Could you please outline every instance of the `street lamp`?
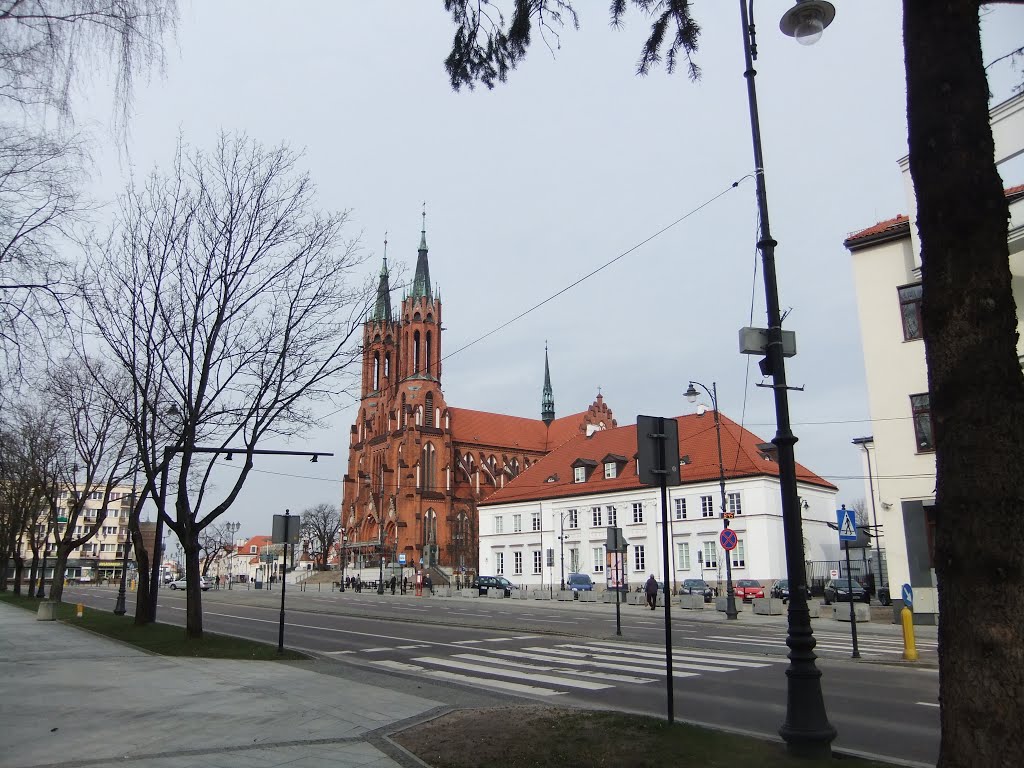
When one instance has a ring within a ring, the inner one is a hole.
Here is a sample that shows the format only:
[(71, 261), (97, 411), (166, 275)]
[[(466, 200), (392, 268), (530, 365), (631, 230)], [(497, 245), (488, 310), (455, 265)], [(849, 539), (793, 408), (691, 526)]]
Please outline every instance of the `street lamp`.
[(876, 550), (877, 567), (879, 572), (879, 595), (885, 586), (884, 575), (882, 564), (880, 545), (880, 529), (877, 520), (877, 513), (874, 490), (870, 452), (869, 446), (873, 445), (873, 436), (854, 438), (851, 443), (859, 446), (864, 449), (867, 463), (869, 486), (871, 501), (875, 544)]
[[(762, 372), (773, 379), (777, 430), (772, 442), (777, 446), (784, 536), (790, 591), (787, 644), (790, 649), (787, 675), (787, 715), (779, 732), (791, 754), (806, 757), (829, 757), (836, 730), (827, 719), (821, 687), (821, 672), (815, 665), (814, 640), (805, 593), (806, 578), (801, 515), (798, 503), (794, 445), (797, 440), (791, 429), (783, 348), (781, 320), (774, 252), (776, 244), (770, 230), (753, 61), (756, 56), (755, 28), (748, 18), (747, 0), (739, 0), (744, 47), (745, 73), (755, 169), (755, 186), (760, 226), (757, 246), (761, 253), (768, 325)], [(823, 0), (799, 0), (781, 19), (780, 30), (803, 44), (814, 43), (834, 17), (835, 7)]]
[[(690, 380), (685, 396), (690, 403), (695, 402), (699, 394), (694, 385), (701, 387), (711, 398), (713, 407), (718, 453), (719, 480), (723, 530), (731, 527), (727, 515), (727, 506), (725, 486), (725, 477), (722, 453), (720, 415), (718, 406), (716, 382), (713, 382), (710, 391), (704, 384)], [(738, 619), (732, 575), (731, 552), (726, 550), (725, 554), (726, 566), (727, 589), (726, 616), (729, 621)]]
[(227, 548), (228, 564), (228, 590), (232, 588), (233, 554), (236, 546), (235, 537), (240, 528), (240, 522), (229, 522), (225, 524), (225, 529), (229, 536), (230, 542)]
[(345, 573), (347, 561), (347, 543), (348, 539), (347, 535), (347, 531), (343, 529), (342, 532), (341, 567), (341, 578), (339, 592), (345, 592), (345, 582), (346, 578)]
[(384, 595), (383, 572), (384, 543), (385, 539), (384, 527), (382, 522), (379, 527), (379, 574), (377, 594)]
[[(126, 614), (126, 585), (129, 560), (129, 555), (132, 545), (130, 530), (125, 536), (126, 538), (124, 545), (122, 564), (122, 570), (118, 594), (113, 612), (115, 615), (122, 616)], [(128, 510), (129, 517), (133, 513), (136, 501), (136, 489), (134, 479), (133, 483), (131, 497), (131, 509)], [(122, 497), (121, 516), (125, 513)]]

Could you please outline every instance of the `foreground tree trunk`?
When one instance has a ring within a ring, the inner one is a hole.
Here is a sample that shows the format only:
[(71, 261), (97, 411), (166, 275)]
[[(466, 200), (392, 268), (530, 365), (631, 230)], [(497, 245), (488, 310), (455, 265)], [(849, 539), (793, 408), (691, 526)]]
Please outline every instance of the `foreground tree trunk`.
[(1006, 197), (994, 165), (994, 148), (988, 113), (988, 89), (982, 58), (977, 0), (904, 0), (910, 166), (916, 192), (923, 269), (923, 326), (936, 445), (938, 510), (935, 560), (940, 600), (940, 690), (942, 730), (939, 767), (1024, 765), (1024, 720), (1017, 715), (1020, 691), (1024, 689), (1024, 534), (1021, 501), (1024, 497), (1024, 476), (1018, 465), (1024, 453), (1024, 382), (1016, 351), (1016, 311), (1010, 283)]
[(148, 551), (145, 549), (144, 540), (138, 528), (137, 523), (132, 528), (132, 535), (137, 567), (137, 583), (136, 606), (134, 620), (135, 625), (143, 625), (154, 621), (150, 608), (150, 569), (151, 565)]

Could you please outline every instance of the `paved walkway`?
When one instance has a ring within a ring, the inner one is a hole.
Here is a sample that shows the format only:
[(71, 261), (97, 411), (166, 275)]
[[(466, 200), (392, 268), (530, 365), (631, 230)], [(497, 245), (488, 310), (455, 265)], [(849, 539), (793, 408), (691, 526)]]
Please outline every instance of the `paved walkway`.
[(387, 740), (384, 733), (403, 720), (422, 717), (443, 703), (311, 671), (308, 662), (265, 662), (158, 657), (62, 623), (38, 621), (29, 611), (0, 603), (0, 768), (41, 768), (45, 766), (146, 766), (150, 768), (269, 768), (273, 766), (357, 768), (383, 768), (424, 765)]

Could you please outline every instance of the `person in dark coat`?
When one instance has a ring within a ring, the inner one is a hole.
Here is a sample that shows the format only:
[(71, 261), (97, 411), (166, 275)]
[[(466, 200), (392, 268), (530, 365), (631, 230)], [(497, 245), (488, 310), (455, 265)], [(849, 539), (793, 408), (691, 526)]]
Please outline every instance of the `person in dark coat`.
[(396, 575), (392, 575), (390, 582), (390, 590), (392, 595), (396, 594), (397, 580)]
[(656, 609), (658, 589), (658, 584), (653, 574), (651, 574), (645, 585), (644, 589), (647, 603), (652, 610)]
[(433, 595), (433, 587), (431, 578), (429, 574), (426, 574), (424, 581), (424, 585), (429, 592)]

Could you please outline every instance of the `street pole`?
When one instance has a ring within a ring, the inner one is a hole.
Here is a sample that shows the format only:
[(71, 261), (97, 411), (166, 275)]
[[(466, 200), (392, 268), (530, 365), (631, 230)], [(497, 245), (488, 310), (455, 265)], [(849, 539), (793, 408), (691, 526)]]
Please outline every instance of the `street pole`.
[(290, 510), (286, 509), (285, 518), (285, 536), (284, 559), (281, 569), (281, 597), (278, 648), (277, 650), (279, 654), (283, 653), (284, 647), (285, 603), (286, 580), (285, 577), (288, 560), (288, 545), (291, 538), (291, 521)]
[(871, 500), (873, 523), (873, 532), (875, 543), (877, 565), (879, 578), (878, 583), (879, 589), (886, 586), (884, 579), (884, 572), (882, 568), (882, 563), (880, 545), (880, 529), (877, 520), (877, 512), (873, 482), (873, 477), (869, 445), (873, 443), (873, 437), (864, 437), (862, 438), (855, 438), (852, 442), (859, 445), (864, 449), (867, 463), (870, 496)]
[(384, 595), (383, 572), (383, 556), (385, 552), (384, 545), (385, 538), (383, 525), (381, 525), (379, 531), (379, 574), (377, 594)]
[(857, 634), (855, 610), (852, 588), (852, 573), (850, 561), (849, 546), (849, 542), (844, 542), (848, 587), (848, 593), (850, 609), (850, 615), (852, 642), (852, 658), (856, 659), (860, 657)]
[(560, 534), (559, 538), (560, 546), (560, 565), (561, 575), (560, 590), (565, 591), (565, 580), (564, 557), (564, 512), (560, 514)]
[[(664, 611), (665, 629), (667, 700), (667, 719), (669, 724), (674, 723), (674, 686), (671, 629), (671, 599), (668, 593), (669, 573), (669, 550), (668, 527), (667, 492), (668, 457), (664, 426), (665, 418), (658, 417), (659, 445), (659, 461), (662, 525), (663, 567), (665, 599)], [(672, 450), (678, 454), (678, 445), (673, 445)]]
[(341, 564), (341, 578), (339, 592), (346, 592), (345, 588), (347, 557), (347, 531), (343, 530), (342, 535)]
[[(739, 0), (750, 120), (755, 170), (755, 186), (761, 233), (757, 245), (761, 253), (768, 325), (765, 374), (771, 376), (775, 403), (777, 430), (772, 442), (777, 446), (784, 536), (790, 592), (787, 642), (790, 664), (787, 670), (787, 715), (779, 732), (792, 755), (811, 758), (825, 758), (831, 755), (831, 742), (836, 738), (836, 730), (828, 720), (821, 687), (821, 672), (816, 666), (815, 644), (806, 598), (806, 577), (801, 517), (798, 502), (794, 446), (797, 439), (791, 429), (782, 338), (781, 316), (774, 251), (777, 242), (771, 237), (753, 61), (755, 49), (754, 28), (748, 19), (747, 0)], [(795, 11), (802, 16), (802, 12), (824, 14), (819, 30), (832, 20), (827, 13), (831, 5), (815, 0), (799, 3), (784, 17), (783, 22), (791, 21)]]

